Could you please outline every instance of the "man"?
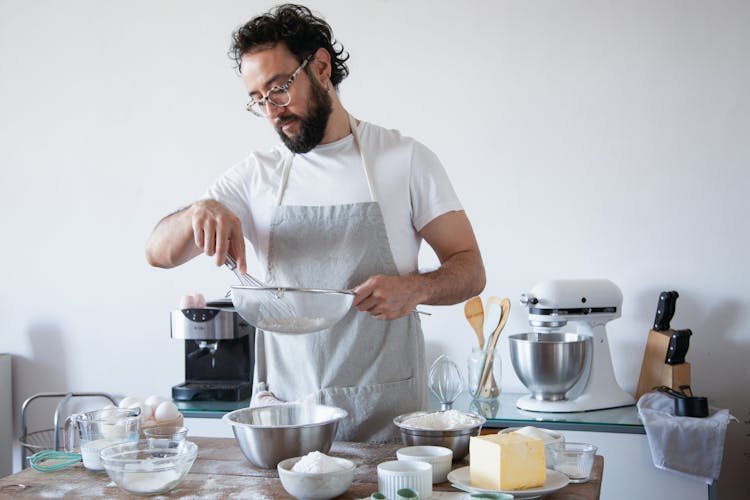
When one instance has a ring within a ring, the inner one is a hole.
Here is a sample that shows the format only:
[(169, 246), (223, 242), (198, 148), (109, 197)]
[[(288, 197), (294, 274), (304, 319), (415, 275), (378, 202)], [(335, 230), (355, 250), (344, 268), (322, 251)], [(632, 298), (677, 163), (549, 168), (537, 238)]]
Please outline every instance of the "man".
[[(268, 282), (274, 285), (353, 290), (355, 308), (329, 330), (303, 335), (285, 335), (259, 331), (256, 341), (255, 398), (264, 388), (281, 401), (308, 399), (344, 408), (350, 416), (339, 425), (338, 439), (365, 441), (388, 441), (394, 438), (393, 416), (425, 408), (426, 394), (424, 342), (418, 315), (411, 311), (419, 304), (455, 304), (481, 292), (485, 284), (484, 268), (472, 228), (437, 157), (423, 145), (394, 131), (351, 118), (335, 91), (348, 72), (343, 48), (335, 41), (329, 25), (304, 6), (286, 4), (249, 21), (234, 33), (232, 53), (250, 97), (247, 110), (268, 120), (285, 144), (253, 154), (220, 177), (204, 198), (160, 221), (147, 242), (146, 255), (151, 266), (174, 267), (204, 252), (222, 266), (228, 254), (246, 271), (245, 236), (249, 241)], [(422, 238), (433, 248), (442, 265), (435, 271), (418, 274), (417, 257)]]

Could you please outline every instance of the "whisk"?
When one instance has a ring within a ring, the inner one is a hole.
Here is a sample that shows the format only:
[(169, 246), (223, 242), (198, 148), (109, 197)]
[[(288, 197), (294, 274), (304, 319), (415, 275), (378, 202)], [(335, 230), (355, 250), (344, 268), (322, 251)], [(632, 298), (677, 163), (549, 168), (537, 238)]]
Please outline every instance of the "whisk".
[(450, 409), (455, 401), (463, 390), (464, 385), (462, 377), (457, 365), (452, 361), (448, 355), (442, 355), (436, 359), (431, 368), (429, 374), (429, 387), (431, 391), (441, 404), (441, 410), (446, 410)]
[(240, 273), (235, 260), (228, 254), (225, 261), (225, 264), (235, 275), (238, 279), (242, 285), (248, 286), (261, 287), (267, 287), (268, 285), (249, 274), (245, 273)]

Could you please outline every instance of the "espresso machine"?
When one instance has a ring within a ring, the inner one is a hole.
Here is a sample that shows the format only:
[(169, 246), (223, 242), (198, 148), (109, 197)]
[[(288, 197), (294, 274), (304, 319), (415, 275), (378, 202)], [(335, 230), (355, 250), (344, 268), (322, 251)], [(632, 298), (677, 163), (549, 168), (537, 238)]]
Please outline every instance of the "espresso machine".
[(515, 405), (520, 409), (541, 412), (577, 412), (633, 405), (635, 398), (620, 387), (615, 377), (605, 325), (610, 321), (621, 316), (622, 294), (618, 287), (609, 280), (597, 279), (593, 280), (551, 280), (538, 284), (527, 293), (521, 294), (521, 304), (528, 309), (529, 322), (534, 333), (510, 336), (511, 357), (515, 371), (532, 394), (520, 398)]
[(249, 399), (251, 395), (254, 364), (255, 329), (241, 318), (234, 309), (230, 299), (208, 302), (205, 307), (193, 307), (172, 311), (170, 315), (170, 329), (172, 338), (185, 340), (185, 382), (172, 387), (172, 398), (176, 401), (238, 401)]

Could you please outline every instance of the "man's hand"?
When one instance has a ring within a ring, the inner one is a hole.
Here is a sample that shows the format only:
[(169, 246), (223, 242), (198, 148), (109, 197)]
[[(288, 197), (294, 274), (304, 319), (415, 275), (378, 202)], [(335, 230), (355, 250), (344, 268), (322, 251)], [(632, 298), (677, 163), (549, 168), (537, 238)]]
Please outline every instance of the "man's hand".
[(351, 290), (356, 294), (353, 305), (359, 310), (365, 312), (379, 319), (389, 320), (399, 318), (411, 312), (422, 299), (419, 293), (418, 285), (414, 276), (397, 276), (375, 275)]
[(159, 222), (148, 239), (146, 246), (146, 256), (149, 263), (155, 267), (171, 268), (182, 264), (202, 253), (215, 257), (216, 265), (223, 265), (228, 254), (234, 257), (240, 272), (246, 273), (245, 247), (241, 224), (238, 218), (222, 204), (214, 200), (202, 200), (166, 217)]
[(241, 273), (246, 273), (245, 245), (240, 220), (222, 204), (214, 200), (209, 199), (196, 202), (189, 208), (195, 246), (208, 256), (215, 256), (215, 261), (218, 267), (224, 265), (227, 255), (231, 255), (235, 258), (238, 269)]

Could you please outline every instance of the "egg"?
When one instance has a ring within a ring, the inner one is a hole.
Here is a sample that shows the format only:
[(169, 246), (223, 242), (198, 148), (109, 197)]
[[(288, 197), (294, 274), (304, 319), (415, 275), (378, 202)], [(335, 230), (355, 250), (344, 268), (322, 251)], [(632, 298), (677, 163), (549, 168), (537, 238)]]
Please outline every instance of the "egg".
[(137, 405), (141, 402), (140, 399), (134, 396), (127, 396), (121, 400), (118, 406), (121, 408), (125, 409), (130, 407), (135, 404), (136, 405)]
[(164, 401), (158, 405), (154, 413), (154, 416), (157, 422), (167, 421), (176, 419), (179, 415), (179, 411), (176, 405), (170, 401)]
[(132, 409), (140, 408), (140, 415), (142, 420), (150, 419), (153, 414), (153, 407), (146, 403), (140, 402), (136, 402), (138, 403), (132, 404), (127, 408)]
[(200, 308), (205, 308), (206, 306), (206, 300), (203, 294), (196, 292), (193, 297), (194, 299), (195, 307)]
[(144, 402), (149, 405), (154, 409), (158, 407), (161, 402), (166, 401), (169, 399), (159, 395), (151, 395), (146, 398)]

